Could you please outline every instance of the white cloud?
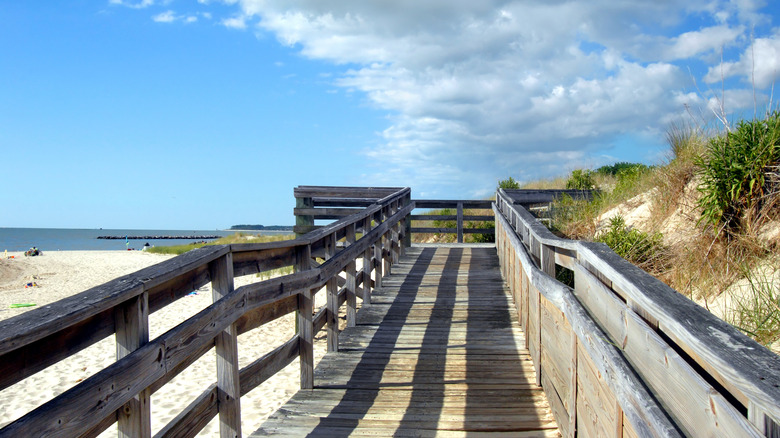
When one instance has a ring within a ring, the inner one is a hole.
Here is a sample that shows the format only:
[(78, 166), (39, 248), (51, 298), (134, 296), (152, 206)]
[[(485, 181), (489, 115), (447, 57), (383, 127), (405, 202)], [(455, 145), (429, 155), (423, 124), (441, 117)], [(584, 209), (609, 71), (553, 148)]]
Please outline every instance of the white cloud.
[(746, 48), (737, 61), (727, 62), (710, 68), (704, 79), (709, 83), (715, 83), (727, 78), (738, 76), (748, 83), (754, 83), (759, 88), (769, 87), (775, 83), (780, 73), (780, 33), (767, 38), (757, 38), (750, 46)]
[(174, 11), (170, 10), (166, 11), (153, 16), (152, 19), (153, 21), (161, 23), (172, 23), (178, 21), (182, 21), (186, 23), (192, 23), (197, 22), (198, 18), (194, 15), (176, 15)]
[(142, 9), (146, 8), (155, 4), (155, 0), (142, 0), (138, 2), (132, 2), (124, 0), (109, 0), (109, 3), (113, 5), (118, 5), (134, 9)]
[(156, 22), (167, 23), (168, 23), (172, 22), (176, 20), (176, 16), (175, 16), (173, 11), (169, 10), (164, 12), (163, 12), (152, 17), (152, 20)]
[(744, 34), (744, 27), (740, 26), (736, 28), (732, 28), (728, 26), (722, 25), (684, 33), (671, 40), (671, 44), (664, 52), (663, 58), (670, 60), (694, 57), (705, 52), (715, 51), (719, 51), (725, 46), (733, 44), (740, 36)]
[(246, 29), (247, 25), (246, 24), (246, 18), (242, 16), (234, 17), (221, 20), (221, 24), (226, 27), (234, 29)]
[[(744, 52), (739, 60), (723, 63), (728, 76), (747, 74), (748, 30), (768, 21), (759, 2), (748, 0), (650, 0), (626, 2), (607, 0), (582, 1), (506, 0), (400, 0), (393, 2), (369, 2), (358, 0), (228, 0), (239, 9), (234, 17), (222, 20), (223, 25), (244, 30), (252, 22), (304, 56), (350, 67), (330, 82), (348, 92), (361, 90), (373, 106), (389, 112), (389, 127), (380, 133), (383, 146), (364, 152), (368, 157), (393, 164), (376, 170), (392, 185), (400, 180), (422, 185), (430, 193), (470, 181), (492, 186), (498, 178), (510, 175), (533, 178), (571, 169), (591, 157), (608, 157), (616, 137), (656, 134), (661, 145), (666, 124), (687, 112), (685, 105), (706, 107), (711, 95), (701, 96), (694, 92), (688, 66), (706, 64), (722, 48)], [(774, 36), (755, 40), (757, 82), (763, 87), (772, 82), (780, 65), (780, 44)], [(744, 93), (736, 89), (727, 100), (734, 105), (745, 105)], [(707, 75), (698, 74), (697, 80), (711, 80), (712, 69)]]

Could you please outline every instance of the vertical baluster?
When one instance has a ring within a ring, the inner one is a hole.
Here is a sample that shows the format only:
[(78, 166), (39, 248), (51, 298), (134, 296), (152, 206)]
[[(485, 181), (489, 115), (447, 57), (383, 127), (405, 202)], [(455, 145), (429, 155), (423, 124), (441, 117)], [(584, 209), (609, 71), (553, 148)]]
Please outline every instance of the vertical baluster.
[[(347, 323), (347, 327), (354, 327), (356, 323), (356, 260), (350, 260), (346, 268), (346, 294), (347, 308), (346, 313)], [(356, 242), (356, 227), (354, 223), (347, 226), (346, 231), (346, 243), (350, 246)]]
[[(297, 316), (296, 321), (299, 340), (300, 360), (300, 383), (301, 389), (313, 389), (313, 326), (312, 313), (313, 305), (312, 301), (313, 297), (312, 292), (309, 288), (304, 291), (299, 293), (297, 297)], [(311, 269), (311, 249), (310, 244), (296, 248), (296, 263), (295, 268), (296, 272)]]
[[(149, 339), (148, 312), (148, 292), (144, 292), (115, 309), (116, 339), (116, 356), (118, 360), (128, 355), (147, 343)], [(151, 437), (150, 398), (150, 390), (144, 390), (137, 395), (120, 409), (117, 417), (118, 425), (118, 434), (119, 438), (139, 437), (146, 438)]]
[[(371, 307), (371, 277), (372, 267), (371, 260), (372, 250), (370, 245), (363, 254), (363, 264), (362, 268), (363, 272), (362, 305), (364, 307)], [(367, 217), (363, 222), (363, 236), (367, 235), (371, 229), (371, 218)]]
[[(326, 314), (327, 328), (327, 350), (330, 352), (338, 352), (338, 333), (339, 335), (338, 320), (339, 301), (338, 298), (338, 278), (335, 276), (327, 280), (326, 286), (327, 310)], [(325, 249), (326, 253), (326, 260), (332, 258), (336, 253), (336, 233), (329, 235), (326, 239)]]
[(457, 205), (457, 243), (463, 243), (463, 202), (458, 202)]
[[(237, 346), (237, 329), (234, 322), (215, 338), (215, 343), (217, 362), (217, 388), (220, 431), (220, 438), (235, 438), (241, 436), (240, 395), (239, 374)], [(215, 302), (234, 291), (232, 253), (229, 253), (212, 262), (209, 267), (212, 283), (212, 297)]]

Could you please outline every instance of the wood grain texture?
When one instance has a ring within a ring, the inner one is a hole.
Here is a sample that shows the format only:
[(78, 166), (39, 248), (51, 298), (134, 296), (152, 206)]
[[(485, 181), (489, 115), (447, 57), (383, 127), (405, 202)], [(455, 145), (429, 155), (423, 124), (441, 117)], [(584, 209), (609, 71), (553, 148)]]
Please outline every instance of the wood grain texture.
[[(240, 389), (237, 341), (238, 332), (234, 321), (215, 337), (217, 381), (217, 397), (221, 438), (241, 438)], [(212, 282), (212, 294), (214, 303), (230, 295), (234, 291), (233, 276), (233, 258), (231, 252), (209, 264)]]
[(328, 353), (317, 366), (314, 390), (300, 391), (250, 436), (316, 436), (378, 435), (383, 436), (483, 436), (557, 436), (556, 424), (541, 389), (536, 386), (527, 352), (522, 347), (523, 335), (518, 326), (512, 299), (500, 278), (495, 251), (490, 248), (421, 248), (411, 247), (385, 279), (383, 287), (374, 292), (374, 304), (358, 311), (356, 327), (346, 328), (341, 336), (339, 353)]

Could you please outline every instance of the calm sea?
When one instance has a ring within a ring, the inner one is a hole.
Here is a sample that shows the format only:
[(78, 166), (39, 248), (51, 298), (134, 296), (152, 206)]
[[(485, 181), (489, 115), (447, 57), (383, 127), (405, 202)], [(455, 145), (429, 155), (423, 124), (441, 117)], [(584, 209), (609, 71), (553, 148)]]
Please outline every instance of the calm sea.
[[(5, 250), (12, 251), (25, 251), (34, 246), (42, 251), (73, 250), (128, 250), (124, 236), (203, 236), (207, 235), (225, 236), (232, 235), (236, 231), (208, 230), (122, 230), (100, 229), (64, 229), (42, 228), (0, 228), (0, 254)], [(192, 243), (194, 239), (137, 240), (129, 239), (129, 248), (139, 250), (148, 242), (151, 246), (177, 245), (181, 244)], [(98, 236), (118, 236), (123, 238), (119, 240), (97, 239)], [(274, 232), (258, 231), (251, 231), (246, 234), (274, 234)]]

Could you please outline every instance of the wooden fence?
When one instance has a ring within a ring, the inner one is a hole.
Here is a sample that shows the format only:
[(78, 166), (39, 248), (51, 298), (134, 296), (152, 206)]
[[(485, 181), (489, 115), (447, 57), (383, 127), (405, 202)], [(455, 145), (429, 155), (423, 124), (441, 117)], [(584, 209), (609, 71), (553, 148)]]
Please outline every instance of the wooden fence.
[[(221, 437), (240, 436), (240, 397), (299, 357), (301, 388), (313, 387), (312, 336), (327, 325), (329, 351), (338, 349), (338, 308), (346, 301), (347, 325), (354, 325), (356, 297), (362, 297), (364, 307), (370, 304), (371, 289), (381, 284), (381, 278), (402, 253), (412, 210), (409, 188), (384, 190), (363, 207), (329, 225), (294, 240), (261, 244), (240, 244), (204, 247), (25, 314), (0, 322), (0, 390), (7, 387), (115, 333), (118, 353), (116, 362), (0, 430), (0, 437), (77, 436), (92, 437), (117, 421), (120, 436), (150, 437), (150, 395), (214, 347), (217, 353), (217, 381), (155, 436), (190, 437), (219, 415)], [(293, 311), (297, 311), (297, 333), (291, 339), (242, 369), (238, 369), (237, 336)], [(209, 282), (212, 286), (214, 303), (161, 336), (149, 340), (148, 316)], [(234, 288), (234, 278), (294, 265), (296, 273)], [(313, 315), (314, 294), (324, 287), (328, 304)], [(355, 270), (359, 259), (363, 263), (360, 271)], [(317, 257), (325, 260), (320, 264), (313, 259)]]
[[(495, 204), (497, 248), (503, 273), (514, 298), (536, 371), (537, 383), (543, 386), (564, 436), (718, 436), (727, 437), (757, 436), (780, 437), (780, 358), (653, 277), (618, 256), (603, 244), (573, 241), (555, 237), (524, 208), (515, 204), (512, 191), (499, 189)], [(574, 289), (555, 280), (557, 265), (574, 271)]]

